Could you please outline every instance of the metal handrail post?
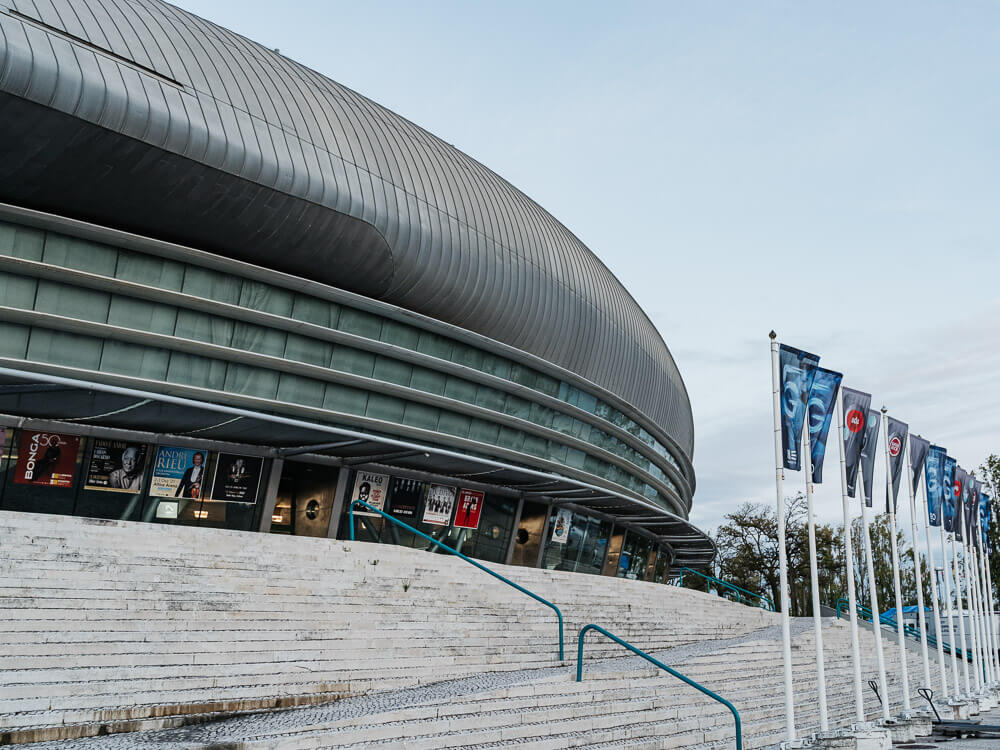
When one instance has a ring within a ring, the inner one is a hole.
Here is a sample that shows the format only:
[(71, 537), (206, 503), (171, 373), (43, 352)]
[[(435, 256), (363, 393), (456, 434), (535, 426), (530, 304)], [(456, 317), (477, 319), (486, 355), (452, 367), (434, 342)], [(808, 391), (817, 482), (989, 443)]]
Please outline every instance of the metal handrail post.
[(485, 566), (409, 525), (360, 500), (355, 500), (350, 504), (349, 513), (349, 536), (351, 541), (355, 541), (354, 522), (354, 506), (361, 506), (381, 516), (454, 555), (530, 597), (554, 610), (558, 616), (559, 639), (559, 660), (564, 662), (564, 622), (562, 612), (556, 605)]
[(587, 631), (594, 630), (600, 633), (632, 652), (698, 690), (704, 694), (726, 706), (733, 713), (735, 724), (736, 750), (742, 750), (742, 728), (741, 719), (738, 711), (732, 703), (684, 675), (680, 673), (624, 640), (595, 624), (589, 624), (580, 629), (578, 640), (578, 657), (576, 681), (581, 683), (582, 679), (584, 644), (584, 637)]

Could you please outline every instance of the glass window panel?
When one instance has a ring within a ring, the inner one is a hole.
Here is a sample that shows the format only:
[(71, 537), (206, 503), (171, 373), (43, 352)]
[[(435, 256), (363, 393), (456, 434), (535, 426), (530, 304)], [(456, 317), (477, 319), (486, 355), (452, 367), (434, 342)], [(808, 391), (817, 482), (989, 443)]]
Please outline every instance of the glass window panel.
[(496, 444), (499, 436), (500, 427), (496, 424), (477, 419), (473, 419), (470, 429), (469, 437), (474, 440), (484, 443), (494, 445)]
[(293, 403), (316, 407), (323, 407), (325, 384), (319, 381), (286, 373), (281, 373), (277, 395), (278, 400)]
[(25, 358), (29, 336), (29, 327), (15, 324), (0, 322), (0, 356), (16, 358), (20, 359)]
[(510, 361), (492, 354), (484, 353), (482, 361), (482, 370), (488, 373), (504, 379), (510, 379), (510, 371), (511, 365)]
[(554, 378), (540, 373), (536, 373), (536, 381), (535, 388), (541, 392), (553, 397), (558, 397), (560, 386), (560, 382)]
[(412, 350), (416, 350), (419, 339), (419, 331), (411, 326), (406, 325), (397, 321), (386, 319), (382, 322), (381, 337), (381, 341)]
[(189, 265), (185, 271), (182, 292), (204, 298), (232, 304), (238, 304), (240, 297), (240, 289), (243, 282), (239, 277)]
[(100, 362), (102, 341), (95, 338), (69, 333), (48, 330), (35, 327), (32, 330), (28, 344), (27, 359), (92, 370), (98, 370)]
[(426, 429), (432, 430), (436, 429), (440, 410), (436, 408), (412, 402), (407, 402), (403, 420), (405, 424)]
[(334, 348), (330, 343), (292, 333), (287, 333), (284, 354), (284, 358), (308, 363), (329, 368)]
[(525, 420), (530, 419), (531, 413), (531, 403), (526, 400), (511, 394), (506, 394), (506, 402), (504, 406), (504, 412), (509, 415), (517, 417)]
[(369, 393), (365, 415), (372, 418), (397, 423), (403, 420), (406, 402), (401, 399), (376, 393)]
[(7, 306), (29, 310), (33, 309), (37, 285), (37, 281), (31, 278), (0, 272), (0, 304)]
[(477, 385), (468, 381), (452, 376), (448, 376), (446, 382), (444, 394), (449, 397), (466, 403), (475, 404), (478, 389)]
[[(143, 491), (148, 485), (148, 477), (151, 472), (152, 456), (155, 452), (154, 446), (145, 443), (145, 455), (143, 459), (142, 448), (137, 447), (128, 452), (132, 455), (140, 457), (135, 463), (134, 469), (140, 484), (136, 491), (110, 491), (106, 489), (86, 489), (86, 475), (82, 476), (74, 510), (75, 516), (141, 521)], [(122, 465), (120, 457), (129, 449), (129, 443), (113, 441), (110, 445), (105, 444), (104, 451), (110, 449), (112, 457), (118, 461), (118, 467)], [(87, 467), (92, 459), (94, 440), (89, 440), (91, 444), (87, 452)]]
[(515, 430), (505, 426), (501, 426), (497, 444), (502, 447), (519, 451), (523, 449), (525, 438), (525, 434), (519, 430)]
[(457, 342), (453, 342), (451, 360), (456, 363), (477, 370), (481, 370), (483, 365), (483, 355), (482, 351), (470, 346)]
[(551, 427), (554, 421), (555, 414), (553, 410), (547, 407), (542, 406), (536, 403), (532, 403), (531, 406), (529, 420), (536, 424), (545, 427)]
[(587, 457), (585, 453), (573, 448), (568, 448), (567, 453), (566, 464), (571, 467), (580, 469), (584, 468)]
[(582, 409), (593, 414), (596, 410), (597, 404), (597, 399), (593, 396), (591, 394), (580, 391), (579, 390), (578, 395), (577, 405)]
[(167, 380), (173, 382), (217, 390), (223, 390), (225, 382), (226, 370), (226, 363), (180, 352), (172, 352), (168, 367)]
[(511, 375), (510, 379), (529, 388), (535, 389), (536, 377), (534, 371), (522, 365), (514, 363), (511, 368)]
[(116, 277), (120, 279), (172, 291), (181, 291), (184, 275), (184, 265), (175, 261), (142, 254), (125, 251), (120, 251), (118, 262), (115, 272)]
[(334, 384), (327, 384), (323, 405), (325, 409), (359, 415), (364, 415), (368, 394), (364, 391), (346, 386)]
[(291, 317), (304, 321), (329, 328), (335, 327), (339, 316), (339, 307), (333, 303), (328, 302), (309, 296), (296, 294), (294, 300)]
[(504, 408), (506, 395), (502, 392), (496, 390), (487, 386), (477, 386), (476, 405), (498, 412), (502, 412)]
[(173, 335), (176, 325), (177, 312), (175, 308), (160, 304), (116, 295), (112, 295), (110, 302), (108, 314), (108, 323), (117, 326), (166, 335)]
[(447, 379), (445, 375), (425, 368), (415, 367), (413, 373), (410, 385), (413, 388), (435, 394), (440, 395), (444, 394), (446, 381)]
[(332, 368), (346, 372), (367, 377), (373, 377), (375, 355), (353, 348), (340, 345), (335, 345), (331, 364)]
[(551, 441), (547, 441), (547, 454), (550, 459), (566, 464), (568, 447), (562, 444)]
[(285, 317), (289, 317), (293, 306), (294, 296), (292, 292), (277, 288), (273, 286), (254, 281), (244, 280), (241, 287), (239, 304), (244, 307)]
[(231, 346), (237, 348), (282, 358), (285, 348), (285, 332), (245, 323), (235, 322)]
[(0, 254), (8, 255), (13, 257), (37, 261), (42, 260), (45, 235), (42, 231), (5, 223), (0, 223)]
[(506, 562), (507, 551), (513, 531), (514, 516), (516, 512), (516, 501), (509, 498), (487, 494), (484, 500), (484, 505), (478, 528), (474, 530), (468, 529), (456, 530), (460, 535), (455, 548), (460, 552), (476, 559), (502, 564)]
[[(5, 510), (73, 515), (77, 487), (80, 481), (82, 459), (87, 447), (87, 439), (80, 438), (77, 449), (76, 461), (73, 465), (73, 477), (72, 486), (64, 487), (45, 485), (22, 484), (14, 482), (15, 473), (12, 469), (16, 466), (22, 430), (15, 430), (10, 445), (9, 469), (5, 472), (1, 509)], [(66, 451), (70, 449), (64, 446), (59, 450)]]
[(547, 442), (544, 438), (526, 433), (524, 433), (524, 438), (523, 451), (529, 454), (541, 457), (547, 457)]
[(35, 310), (76, 319), (105, 323), (108, 318), (110, 295), (107, 293), (40, 280), (35, 303)]
[(48, 232), (45, 242), (43, 258), (44, 262), (51, 264), (85, 271), (106, 276), (113, 276), (117, 259), (117, 250), (103, 245)]
[(451, 352), (451, 342), (439, 335), (422, 330), (418, 344), (418, 351), (436, 357), (449, 360)]
[[(565, 543), (553, 543), (551, 533), (545, 541), (545, 549), (543, 557), (543, 567), (549, 569), (596, 574), (601, 574), (610, 534), (611, 523), (577, 513), (573, 513), (568, 535)], [(550, 519), (550, 529), (556, 524), (560, 510), (553, 507)]]
[(437, 429), (442, 432), (464, 438), (468, 437), (472, 421), (470, 417), (452, 412), (442, 411), (439, 420)]
[(413, 368), (408, 364), (380, 355), (376, 356), (373, 376), (375, 379), (399, 385), (410, 386), (412, 372)]
[(381, 331), (382, 319), (378, 317), (362, 311), (351, 308), (343, 308), (337, 326), (340, 330), (374, 340), (379, 340)]
[(105, 340), (100, 365), (102, 371), (160, 381), (166, 377), (169, 358), (169, 354), (166, 350), (110, 340)]
[(181, 338), (185, 338), (205, 343), (229, 346), (232, 340), (234, 325), (233, 321), (215, 316), (189, 310), (178, 310), (174, 335)]
[(243, 394), (261, 398), (274, 399), (276, 395), (279, 376), (277, 372), (241, 364), (229, 363), (225, 381), (225, 390), (229, 392)]

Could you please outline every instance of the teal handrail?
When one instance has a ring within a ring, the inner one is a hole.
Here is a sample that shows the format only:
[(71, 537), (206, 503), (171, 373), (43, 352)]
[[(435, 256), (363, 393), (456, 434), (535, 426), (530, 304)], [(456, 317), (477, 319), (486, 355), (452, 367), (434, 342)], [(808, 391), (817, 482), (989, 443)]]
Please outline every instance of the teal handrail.
[[(920, 630), (912, 625), (904, 623), (904, 634), (918, 640), (920, 639)], [(873, 618), (870, 609), (858, 603), (856, 607), (858, 614), (867, 621), (871, 622)], [(849, 609), (849, 603), (847, 599), (842, 598), (837, 601), (837, 615), (838, 619), (843, 617), (843, 612)], [(890, 617), (883, 611), (879, 617), (880, 623), (896, 629), (896, 620)], [(965, 654), (961, 648), (955, 648), (954, 652), (957, 657), (972, 661), (971, 654)], [(937, 648), (937, 639), (927, 632), (925, 635), (928, 645)], [(942, 649), (949, 654), (952, 654), (952, 646), (947, 642), (941, 641)]]
[(679, 571), (678, 581), (677, 585), (683, 587), (684, 574), (690, 573), (698, 576), (712, 584), (733, 591), (736, 595), (738, 603), (743, 603), (742, 598), (745, 596), (758, 599), (760, 605), (773, 612), (775, 608), (772, 600), (762, 595), (749, 591), (729, 582), (687, 567), (682, 567)]
[(436, 545), (443, 550), (456, 556), (539, 602), (553, 609), (557, 615), (558, 619), (559, 660), (564, 661), (564, 624), (562, 612), (556, 605), (485, 566), (417, 529), (360, 500), (355, 500), (350, 504), (349, 513), (349, 521), (350, 527), (349, 536), (351, 541), (355, 541), (354, 506), (361, 506), (404, 528), (422, 538)]
[(672, 675), (711, 698), (725, 705), (733, 713), (735, 724), (736, 750), (742, 750), (742, 728), (740, 714), (732, 703), (684, 675), (680, 673), (624, 640), (595, 624), (589, 624), (580, 629), (578, 640), (578, 657), (576, 681), (581, 683), (583, 671), (584, 637), (588, 630), (595, 630), (637, 655)]

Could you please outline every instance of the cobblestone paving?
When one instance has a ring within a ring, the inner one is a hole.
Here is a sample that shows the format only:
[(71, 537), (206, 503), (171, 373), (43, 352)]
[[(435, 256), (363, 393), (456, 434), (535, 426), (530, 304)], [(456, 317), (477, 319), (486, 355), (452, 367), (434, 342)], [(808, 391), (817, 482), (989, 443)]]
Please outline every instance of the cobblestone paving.
[[(245, 741), (273, 732), (291, 732), (313, 725), (409, 708), (446, 703), (457, 698), (545, 680), (570, 679), (574, 666), (488, 673), (469, 678), (443, 681), (418, 687), (347, 698), (331, 703), (299, 708), (250, 714), (219, 721), (176, 728), (119, 734), (68, 741), (47, 742), (16, 746), (24, 750), (62, 750), (66, 748), (79, 748), (83, 750), (184, 750), (194, 747), (216, 747), (222, 750), (230, 743)], [(687, 660), (751, 641), (781, 641), (781, 626), (772, 626), (729, 639), (695, 642), (655, 653), (656, 658), (668, 664), (682, 664)], [(641, 667), (646, 663), (639, 656), (586, 661), (585, 672), (607, 672), (626, 671)], [(812, 619), (796, 618), (792, 622), (793, 635), (812, 628)], [(588, 639), (602, 638), (599, 634), (591, 634)]]

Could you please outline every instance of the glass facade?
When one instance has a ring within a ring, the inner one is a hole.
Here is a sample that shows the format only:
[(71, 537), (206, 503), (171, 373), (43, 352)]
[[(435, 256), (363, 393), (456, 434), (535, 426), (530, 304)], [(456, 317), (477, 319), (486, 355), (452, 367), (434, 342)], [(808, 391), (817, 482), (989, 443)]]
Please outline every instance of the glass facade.
[(553, 531), (557, 528), (559, 509), (552, 508), (549, 525), (552, 532), (547, 537), (542, 566), (547, 569), (596, 574), (601, 574), (607, 552), (612, 525), (610, 521), (603, 520), (578, 513), (572, 513), (568, 531), (563, 542), (559, 540), (561, 535)]
[(170, 258), (164, 258), (7, 223), (0, 223), (0, 255), (29, 262), (25, 265), (0, 261), (0, 291), (5, 305), (32, 314), (0, 325), (0, 356), (181, 385), (326, 412), (330, 421), (373, 420), (431, 432), (454, 440), (446, 445), (473, 453), (478, 445), (503, 449), (514, 462), (556, 464), (614, 485), (628, 495), (641, 497), (668, 508), (686, 507), (691, 495), (678, 460), (651, 433), (617, 408), (575, 386), (511, 359), (400, 320), (311, 295)]

